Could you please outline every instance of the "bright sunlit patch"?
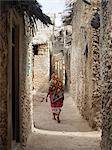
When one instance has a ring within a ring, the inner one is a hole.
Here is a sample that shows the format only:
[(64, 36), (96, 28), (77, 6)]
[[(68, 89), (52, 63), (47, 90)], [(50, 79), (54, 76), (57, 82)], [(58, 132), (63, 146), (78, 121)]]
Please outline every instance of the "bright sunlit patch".
[(87, 132), (70, 132), (56, 131), (41, 130), (40, 129), (34, 128), (33, 131), (34, 132), (37, 134), (41, 134), (46, 135), (44, 134), (48, 135), (52, 135), (56, 136), (54, 135), (65, 136), (74, 137), (75, 136), (80, 137), (84, 137), (97, 138), (95, 137), (100, 138), (101, 137), (101, 133), (97, 131)]

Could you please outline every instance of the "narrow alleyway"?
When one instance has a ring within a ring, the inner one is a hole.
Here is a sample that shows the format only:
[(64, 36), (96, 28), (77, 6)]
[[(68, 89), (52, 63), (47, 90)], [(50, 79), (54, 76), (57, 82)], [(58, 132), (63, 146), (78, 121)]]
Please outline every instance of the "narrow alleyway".
[[(112, 150), (112, 8), (112, 0), (0, 0), (0, 82), (0, 150)], [(50, 109), (50, 101), (51, 99), (52, 110), (55, 119), (55, 114), (58, 113), (57, 120), (54, 120)], [(50, 94), (50, 99), (46, 103), (45, 99), (48, 91), (49, 96)], [(63, 95), (63, 89), (71, 92)], [(63, 107), (60, 116), (60, 107)]]
[[(83, 120), (78, 111), (72, 99), (69, 95), (70, 94), (65, 94), (64, 106), (62, 111), (61, 118), (61, 123), (59, 124), (54, 120), (52, 120), (52, 114), (51, 116), (49, 105), (51, 104), (44, 102), (46, 101), (42, 102), (43, 96), (44, 98), (46, 94), (42, 94), (40, 97), (38, 103), (35, 99), (34, 102), (34, 118), (35, 126), (34, 130), (32, 134), (28, 140), (28, 144), (27, 145), (26, 150), (52, 150), (91, 150), (100, 150), (100, 135), (98, 132), (94, 131), (89, 127), (88, 123), (84, 120)], [(34, 98), (38, 98), (38, 93), (37, 95), (36, 94)]]

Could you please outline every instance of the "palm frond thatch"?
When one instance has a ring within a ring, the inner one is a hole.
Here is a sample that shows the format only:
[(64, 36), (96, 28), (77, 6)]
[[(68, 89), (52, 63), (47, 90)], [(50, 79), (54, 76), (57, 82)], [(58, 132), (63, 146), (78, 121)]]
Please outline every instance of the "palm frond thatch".
[(51, 19), (50, 21), (50, 17), (49, 17), (43, 13), (41, 9), (41, 5), (35, 0), (5, 0), (7, 1), (3, 0), (0, 0), (1, 6), (3, 7), (7, 7), (7, 6), (11, 8), (15, 8), (19, 13), (19, 14), (24, 16), (25, 12), (29, 18), (30, 24), (33, 29), (35, 24), (36, 26), (36, 20), (40, 19), (39, 20), (44, 24), (47, 25), (52, 24)]
[(65, 14), (62, 18), (63, 23), (64, 25), (68, 25), (71, 24), (72, 19), (73, 15), (73, 3), (70, 3), (66, 4), (66, 7)]

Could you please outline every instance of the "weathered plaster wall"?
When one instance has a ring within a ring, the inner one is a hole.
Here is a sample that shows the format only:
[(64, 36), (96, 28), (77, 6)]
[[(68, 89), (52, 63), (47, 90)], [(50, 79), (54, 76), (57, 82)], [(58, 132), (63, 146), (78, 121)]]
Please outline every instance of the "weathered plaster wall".
[(101, 19), (102, 24), (101, 29), (101, 66), (102, 84), (102, 106), (103, 110), (102, 111), (103, 115), (102, 126), (102, 140), (101, 144), (102, 150), (112, 150), (112, 1), (110, 0), (105, 1), (105, 2), (102, 0), (101, 7), (102, 7), (101, 16), (102, 21)]
[[(11, 74), (11, 67), (10, 65), (12, 61), (12, 58), (10, 53), (11, 43), (11, 32), (12, 24), (11, 20), (13, 13), (8, 13), (13, 11), (7, 11), (3, 10), (2, 14), (0, 11), (0, 150), (5, 150), (10, 149), (11, 139), (12, 141), (11, 134), (12, 129), (11, 126), (12, 125), (11, 118), (12, 118), (11, 111), (11, 97), (12, 93), (10, 93), (11, 91), (11, 82), (10, 80), (12, 79)], [(20, 105), (20, 138), (21, 146), (25, 145), (29, 134), (31, 130), (32, 121), (31, 114), (31, 104), (32, 96), (31, 98), (32, 84), (32, 69), (31, 71), (32, 65), (32, 49), (33, 48), (29, 47), (29, 43), (28, 39), (29, 35), (25, 36), (24, 31), (23, 20), (16, 13), (19, 23), (19, 72), (19, 79), (20, 95), (19, 99)]]
[(87, 119), (91, 127), (98, 129), (100, 128), (101, 124), (101, 114), (100, 112), (101, 108), (101, 104), (100, 83), (100, 66), (99, 37), (99, 29), (96, 29), (91, 26), (91, 20), (98, 6), (97, 1), (93, 1), (95, 2), (91, 4), (93, 5), (86, 5), (80, 0), (78, 0), (74, 5), (74, 10), (73, 25), (72, 23), (73, 29), (72, 41), (71, 62), (71, 92), (74, 98), (81, 113), (85, 119)]
[(55, 72), (62, 81), (64, 86), (65, 84), (65, 63), (63, 53), (57, 53), (59, 54), (54, 54), (53, 57), (53, 62), (54, 70)]
[(64, 54), (65, 68), (65, 90), (68, 91), (70, 90), (70, 79), (71, 81), (70, 72), (70, 66), (71, 54), (71, 50), (72, 36), (72, 26), (71, 25), (67, 25), (65, 26), (64, 27), (64, 45), (65, 49), (64, 50)]
[(7, 73), (8, 58), (8, 54), (7, 50), (8, 48), (8, 44), (7, 27), (7, 18), (8, 14), (7, 12), (3, 13), (0, 10), (0, 150), (4, 150), (7, 149), (7, 130), (8, 126), (7, 121), (8, 123), (7, 105), (7, 86), (8, 80), (7, 82), (7, 77), (8, 71)]
[(43, 92), (48, 92), (49, 79), (50, 71), (49, 73), (50, 69), (50, 58), (49, 49), (47, 43), (46, 44), (42, 44), (38, 45), (38, 55), (34, 55), (34, 74), (33, 83), (35, 91), (45, 93)]
[(32, 45), (30, 44), (31, 38), (30, 32), (26, 33), (26, 35), (24, 35), (23, 21), (22, 23), (21, 21), (20, 34), (20, 66), (19, 65), (20, 69), (20, 134), (21, 147), (25, 146), (30, 133), (32, 129), (32, 123), (33, 119), (31, 115), (32, 115), (32, 104), (33, 106), (32, 97), (32, 91), (33, 87), (32, 84), (33, 76), (32, 72), (33, 64), (33, 60)]
[(100, 66), (100, 56), (99, 41), (99, 35), (100, 29), (98, 28), (99, 29), (94, 29), (93, 27), (92, 32), (92, 43), (91, 47), (92, 51), (92, 77), (91, 81), (92, 79), (92, 98), (91, 105), (90, 110), (91, 108), (91, 116), (92, 114), (91, 118), (93, 119), (93, 124), (91, 125), (97, 129), (100, 129), (101, 125), (101, 81)]

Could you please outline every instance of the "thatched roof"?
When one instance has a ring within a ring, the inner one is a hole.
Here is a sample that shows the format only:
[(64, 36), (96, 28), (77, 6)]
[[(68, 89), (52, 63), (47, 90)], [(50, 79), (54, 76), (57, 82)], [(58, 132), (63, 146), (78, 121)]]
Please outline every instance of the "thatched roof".
[(41, 5), (35, 0), (0, 0), (0, 1), (2, 8), (4, 7), (8, 7), (6, 6), (13, 8), (15, 8), (19, 13), (19, 14), (24, 16), (25, 12), (29, 18), (30, 22), (30, 24), (33, 28), (35, 23), (36, 25), (36, 20), (40, 19), (39, 20), (44, 24), (47, 25), (52, 24), (51, 19), (50, 21), (50, 17), (49, 17), (43, 13), (41, 9)]

